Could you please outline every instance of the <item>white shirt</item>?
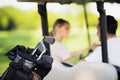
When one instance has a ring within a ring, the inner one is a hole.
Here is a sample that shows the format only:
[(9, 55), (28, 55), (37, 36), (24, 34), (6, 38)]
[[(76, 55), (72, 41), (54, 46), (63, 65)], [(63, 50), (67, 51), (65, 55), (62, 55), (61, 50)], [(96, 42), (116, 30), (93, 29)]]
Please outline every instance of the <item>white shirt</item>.
[[(116, 38), (108, 39), (108, 53), (109, 63), (120, 67), (120, 37)], [(92, 53), (91, 52), (89, 56), (85, 58), (86, 61), (97, 62), (102, 62), (102, 57), (101, 46), (97, 47)]]
[(61, 43), (56, 41), (55, 42), (52, 46), (51, 44), (50, 47), (51, 55), (53, 58), (54, 59), (61, 62), (62, 61), (63, 61), (71, 57), (71, 55), (67, 47)]

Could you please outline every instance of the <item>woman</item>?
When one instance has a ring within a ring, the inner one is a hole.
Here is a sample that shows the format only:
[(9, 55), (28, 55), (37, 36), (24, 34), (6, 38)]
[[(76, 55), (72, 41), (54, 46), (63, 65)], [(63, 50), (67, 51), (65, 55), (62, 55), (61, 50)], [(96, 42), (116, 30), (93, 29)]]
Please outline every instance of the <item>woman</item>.
[(90, 47), (83, 50), (78, 51), (76, 52), (70, 53), (67, 47), (63, 44), (62, 45), (62, 41), (63, 39), (68, 37), (70, 30), (70, 25), (68, 21), (61, 19), (57, 19), (53, 25), (53, 28), (52, 37), (54, 37), (56, 41), (55, 42), (53, 45), (50, 45), (51, 53), (51, 57), (52, 55), (53, 59), (61, 62), (65, 62), (70, 63), (70, 61), (71, 57), (80, 55), (81, 54), (85, 51), (90, 49), (94, 46), (90, 46)]

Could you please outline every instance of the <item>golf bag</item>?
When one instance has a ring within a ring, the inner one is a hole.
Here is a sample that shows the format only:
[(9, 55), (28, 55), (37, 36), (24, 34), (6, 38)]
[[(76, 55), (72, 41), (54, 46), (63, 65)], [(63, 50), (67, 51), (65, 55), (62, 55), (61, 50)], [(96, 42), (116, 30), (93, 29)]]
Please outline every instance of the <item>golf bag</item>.
[(11, 61), (12, 59), (12, 61), (9, 65), (8, 69), (3, 73), (1, 80), (41, 80), (48, 74), (51, 69), (53, 60), (50, 56), (46, 55), (42, 55), (47, 52), (47, 48), (46, 50), (44, 43), (43, 45), (43, 40), (47, 42), (48, 40), (48, 43), (51, 43), (49, 39), (49, 38), (53, 40), (52, 43), (54, 42), (54, 39), (53, 39), (49, 37), (44, 37), (42, 41), (38, 43), (38, 45), (34, 48), (36, 49), (25, 48), (27, 47), (21, 46), (19, 45), (14, 48), (11, 50), (6, 54)]

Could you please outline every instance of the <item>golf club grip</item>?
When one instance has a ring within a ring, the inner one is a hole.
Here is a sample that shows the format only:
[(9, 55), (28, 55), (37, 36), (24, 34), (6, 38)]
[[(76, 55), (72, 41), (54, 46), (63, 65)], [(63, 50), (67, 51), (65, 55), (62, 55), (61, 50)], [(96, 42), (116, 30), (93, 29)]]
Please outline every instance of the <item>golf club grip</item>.
[(53, 44), (55, 41), (56, 40), (52, 37), (48, 36), (44, 36), (44, 39), (43, 40), (48, 43), (51, 44)]

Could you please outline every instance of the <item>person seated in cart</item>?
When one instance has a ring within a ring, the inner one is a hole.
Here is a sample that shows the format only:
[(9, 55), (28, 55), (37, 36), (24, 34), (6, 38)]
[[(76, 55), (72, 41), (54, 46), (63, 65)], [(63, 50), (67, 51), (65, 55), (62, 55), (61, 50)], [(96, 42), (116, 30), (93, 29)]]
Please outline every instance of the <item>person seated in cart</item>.
[[(114, 17), (109, 15), (108, 15), (106, 16), (107, 20), (107, 35), (108, 49), (108, 55), (109, 63), (113, 65), (119, 66), (120, 68), (120, 37), (118, 37), (116, 36), (116, 32), (118, 25), (118, 24)], [(90, 55), (86, 57), (83, 61), (98, 62), (102, 62), (102, 57), (101, 46), (98, 46)], [(98, 23), (97, 28), (98, 31), (97, 34), (100, 40), (100, 35), (101, 37), (100, 32), (100, 26), (101, 28), (100, 23)]]
[(56, 60), (60, 62), (65, 62), (70, 63), (70, 58), (74, 56), (78, 56), (82, 54), (84, 52), (91, 49), (92, 48), (97, 46), (94, 44), (85, 49), (74, 52), (70, 53), (72, 52), (69, 52), (68, 48), (63, 44), (62, 45), (62, 41), (63, 39), (68, 37), (70, 30), (70, 26), (69, 22), (63, 19), (57, 19), (53, 25), (53, 31), (51, 33), (51, 37), (52, 35), (55, 39), (56, 40), (54, 44), (52, 45), (50, 45), (51, 52), (51, 56), (52, 56), (54, 60)]

